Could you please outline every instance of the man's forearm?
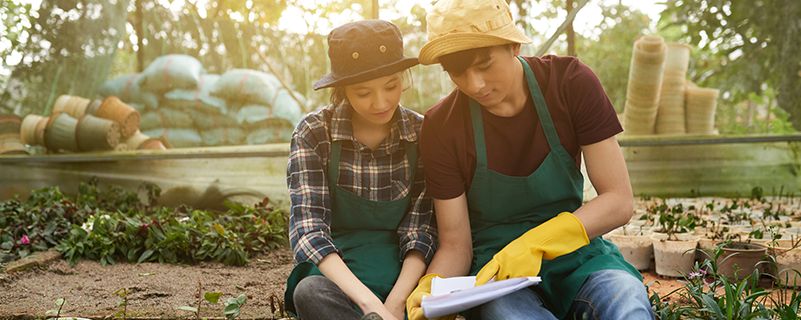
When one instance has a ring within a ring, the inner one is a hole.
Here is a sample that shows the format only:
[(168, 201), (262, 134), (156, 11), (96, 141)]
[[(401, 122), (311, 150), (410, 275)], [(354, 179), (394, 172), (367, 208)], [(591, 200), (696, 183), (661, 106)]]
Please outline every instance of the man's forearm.
[(460, 248), (456, 246), (442, 244), (435, 254), (426, 273), (435, 273), (445, 277), (463, 276), (469, 274), (472, 257), (472, 247), (464, 248)]

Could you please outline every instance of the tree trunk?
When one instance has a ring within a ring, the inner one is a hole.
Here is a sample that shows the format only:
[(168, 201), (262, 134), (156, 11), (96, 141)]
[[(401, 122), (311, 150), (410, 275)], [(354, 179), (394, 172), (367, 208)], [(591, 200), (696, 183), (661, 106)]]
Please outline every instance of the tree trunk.
[(378, 0), (372, 0), (372, 19), (379, 19), (379, 5)]
[(137, 38), (137, 50), (136, 54), (137, 60), (137, 65), (136, 67), (137, 73), (143, 72), (144, 66), (144, 46), (143, 19), (142, 0), (135, 0), (135, 8), (136, 22), (134, 23), (134, 27)]
[(801, 47), (801, 27), (798, 26), (801, 24), (801, 7), (797, 0), (786, 0), (783, 6), (785, 14), (785, 33), (780, 47), (782, 51), (778, 69), (780, 70), (777, 100), (778, 106), (787, 111), (790, 115), (789, 119), (796, 130), (801, 129), (801, 66), (801, 54), (798, 53), (798, 48)]
[[(567, 55), (575, 57), (576, 56), (575, 45), (575, 34), (573, 26), (573, 22), (571, 21), (566, 30), (567, 36), (568, 51)], [(566, 8), (568, 15), (574, 8), (574, 0), (566, 0)]]

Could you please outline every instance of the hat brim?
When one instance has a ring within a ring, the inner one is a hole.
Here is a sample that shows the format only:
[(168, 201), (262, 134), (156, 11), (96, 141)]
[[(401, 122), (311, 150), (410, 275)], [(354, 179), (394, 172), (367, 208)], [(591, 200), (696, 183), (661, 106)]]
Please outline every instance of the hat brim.
[(320, 79), (314, 83), (313, 88), (315, 90), (331, 87), (340, 87), (359, 83), (378, 78), (391, 75), (419, 64), (418, 58), (413, 58), (405, 57), (405, 58), (384, 66), (359, 73), (338, 78), (331, 73), (326, 74)]
[(453, 53), (466, 50), (507, 44), (512, 43), (528, 44), (533, 41), (526, 36), (513, 24), (489, 33), (468, 33), (464, 32), (445, 35), (427, 43), (421, 49), (418, 58), (421, 65), (429, 65), (439, 63), (439, 57)]

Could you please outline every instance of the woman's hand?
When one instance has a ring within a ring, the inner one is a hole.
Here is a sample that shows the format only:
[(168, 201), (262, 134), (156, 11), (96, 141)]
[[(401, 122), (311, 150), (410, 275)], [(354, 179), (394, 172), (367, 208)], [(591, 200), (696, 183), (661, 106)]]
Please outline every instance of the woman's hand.
[(381, 303), (381, 301), (376, 298), (377, 303), (372, 303), (368, 305), (363, 308), (361, 308), (364, 314), (368, 313), (373, 312), (377, 313), (382, 319), (387, 320), (402, 320), (405, 318), (403, 313), (403, 309), (401, 309), (400, 317), (398, 317), (396, 313), (389, 309), (385, 304)]

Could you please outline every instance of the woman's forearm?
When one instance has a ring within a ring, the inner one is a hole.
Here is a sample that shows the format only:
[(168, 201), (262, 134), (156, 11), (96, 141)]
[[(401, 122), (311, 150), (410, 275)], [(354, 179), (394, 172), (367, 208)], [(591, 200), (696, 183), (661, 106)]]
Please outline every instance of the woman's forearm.
[(379, 298), (373, 294), (371, 290), (360, 281), (347, 266), (338, 254), (329, 254), (317, 265), (318, 269), (329, 279), (335, 283), (361, 310), (375, 310), (378, 305), (383, 305)]
[(386, 300), (385, 306), (398, 307), (403, 310), (406, 300), (410, 294), (417, 285), (419, 280), (423, 275), (426, 269), (425, 256), (418, 250), (410, 250), (406, 255), (402, 266), (400, 274), (396, 282)]

